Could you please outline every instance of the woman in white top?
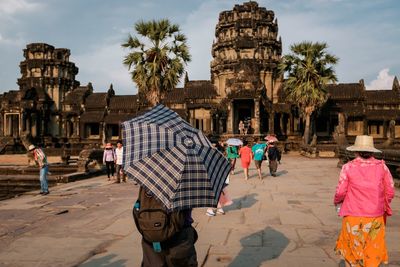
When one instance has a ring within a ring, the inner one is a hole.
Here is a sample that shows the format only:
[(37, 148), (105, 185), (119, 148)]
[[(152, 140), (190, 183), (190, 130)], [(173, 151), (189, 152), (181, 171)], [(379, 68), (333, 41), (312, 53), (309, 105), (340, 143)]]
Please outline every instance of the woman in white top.
[(116, 159), (116, 165), (117, 179), (117, 183), (120, 183), (121, 181), (121, 175), (123, 181), (126, 182), (126, 176), (124, 172), (123, 171), (122, 162), (123, 152), (123, 148), (122, 141), (119, 140), (117, 143), (117, 148), (115, 149)]

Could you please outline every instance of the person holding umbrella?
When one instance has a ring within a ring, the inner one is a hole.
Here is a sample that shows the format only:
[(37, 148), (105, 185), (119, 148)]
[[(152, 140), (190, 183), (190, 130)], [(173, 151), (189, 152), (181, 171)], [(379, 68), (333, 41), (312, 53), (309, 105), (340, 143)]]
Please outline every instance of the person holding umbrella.
[(228, 146), (226, 150), (226, 153), (227, 157), (231, 164), (231, 173), (233, 176), (237, 158), (239, 157), (238, 150), (238, 146), (243, 145), (243, 143), (240, 139), (232, 138), (231, 138), (226, 141), (226, 142)]
[(202, 207), (216, 207), (227, 177), (230, 171), (230, 164), (222, 154), (212, 147), (211, 143), (200, 130), (193, 128), (177, 114), (163, 105), (158, 105), (143, 115), (122, 123), (122, 133), (125, 146), (123, 157), (123, 167), (129, 178), (137, 182), (140, 186), (139, 197), (134, 206), (133, 213), (136, 225), (142, 236), (143, 267), (187, 267), (197, 267), (196, 251), (194, 245), (197, 239), (197, 232), (192, 226), (191, 209)]
[(275, 177), (277, 176), (276, 174), (278, 165), (279, 151), (275, 144), (276, 143), (275, 139), (273, 139), (268, 142), (268, 146), (267, 151), (269, 163), (269, 168), (271, 176)]

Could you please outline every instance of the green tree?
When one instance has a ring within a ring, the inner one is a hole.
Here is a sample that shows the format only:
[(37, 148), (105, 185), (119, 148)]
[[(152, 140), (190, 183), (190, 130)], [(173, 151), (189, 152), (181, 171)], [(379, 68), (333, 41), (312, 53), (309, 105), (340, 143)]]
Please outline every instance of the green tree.
[(337, 78), (333, 67), (340, 60), (335, 56), (327, 53), (327, 44), (318, 42), (314, 43), (305, 41), (297, 44), (293, 44), (290, 48), (291, 52), (287, 55), (283, 56), (282, 60), (278, 67), (280, 74), (287, 74), (283, 84), (286, 98), (289, 102), (293, 103), (298, 107), (305, 119), (305, 126), (303, 138), (305, 144), (308, 144), (310, 139), (310, 120), (312, 113), (317, 111), (327, 100), (327, 93), (325, 89), (327, 83), (336, 82)]
[(145, 22), (141, 20), (134, 25), (136, 36), (129, 35), (127, 41), (121, 45), (131, 51), (125, 57), (123, 62), (131, 71), (132, 80), (136, 83), (139, 91), (139, 97), (145, 97), (150, 105), (153, 106), (160, 102), (166, 92), (173, 89), (178, 83), (184, 72), (185, 66), (191, 59), (188, 49), (186, 36), (180, 32), (179, 26), (175, 24), (171, 24), (168, 19), (163, 19), (158, 21), (154, 20)]

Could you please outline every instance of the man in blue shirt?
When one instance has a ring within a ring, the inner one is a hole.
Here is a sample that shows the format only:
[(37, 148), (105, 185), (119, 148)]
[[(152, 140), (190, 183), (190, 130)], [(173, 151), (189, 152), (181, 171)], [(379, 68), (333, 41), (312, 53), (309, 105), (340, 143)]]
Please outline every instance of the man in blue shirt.
[(261, 167), (264, 155), (265, 154), (266, 144), (261, 143), (258, 137), (257, 139), (256, 137), (255, 142), (257, 142), (252, 148), (254, 162), (258, 172), (259, 178), (261, 180), (262, 180)]

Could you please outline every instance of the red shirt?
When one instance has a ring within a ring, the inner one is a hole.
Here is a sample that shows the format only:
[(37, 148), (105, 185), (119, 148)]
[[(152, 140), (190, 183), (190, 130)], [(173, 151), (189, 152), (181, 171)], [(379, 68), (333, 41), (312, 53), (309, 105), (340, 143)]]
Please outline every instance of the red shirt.
[(242, 147), (239, 151), (239, 154), (242, 162), (251, 162), (252, 158), (252, 151), (250, 147), (246, 146)]

